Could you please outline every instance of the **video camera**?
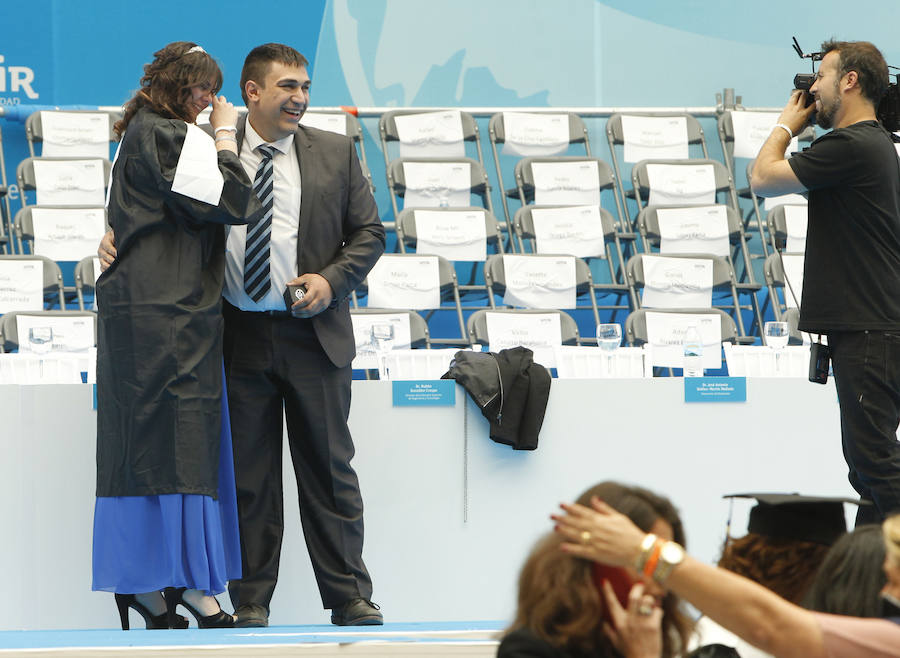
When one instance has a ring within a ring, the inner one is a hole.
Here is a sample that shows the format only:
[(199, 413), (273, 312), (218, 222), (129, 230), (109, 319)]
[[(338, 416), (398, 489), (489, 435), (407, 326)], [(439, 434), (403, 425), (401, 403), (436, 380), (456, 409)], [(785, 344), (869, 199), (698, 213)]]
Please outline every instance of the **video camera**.
[[(885, 129), (892, 133), (900, 130), (900, 74), (894, 74), (894, 81), (889, 84), (877, 107), (876, 114), (877, 119), (881, 122)], [(811, 87), (816, 81), (815, 62), (822, 60), (825, 53), (820, 52), (804, 53), (795, 37), (793, 37), (793, 48), (801, 58), (810, 58), (814, 72), (810, 74), (799, 73), (794, 76), (793, 84), (795, 89), (805, 92), (807, 107), (815, 102), (813, 96), (809, 91)], [(898, 70), (897, 67), (889, 66), (889, 69)]]

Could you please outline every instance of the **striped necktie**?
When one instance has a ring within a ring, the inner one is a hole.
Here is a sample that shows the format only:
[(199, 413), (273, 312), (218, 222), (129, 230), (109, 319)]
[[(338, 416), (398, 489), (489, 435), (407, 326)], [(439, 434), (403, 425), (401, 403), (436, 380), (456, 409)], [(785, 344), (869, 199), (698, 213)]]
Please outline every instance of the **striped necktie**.
[(244, 289), (254, 302), (258, 302), (270, 291), (270, 239), (272, 227), (274, 194), (273, 163), (274, 147), (264, 144), (257, 147), (262, 156), (254, 181), (254, 189), (264, 209), (264, 215), (262, 220), (248, 228), (245, 249), (244, 278)]

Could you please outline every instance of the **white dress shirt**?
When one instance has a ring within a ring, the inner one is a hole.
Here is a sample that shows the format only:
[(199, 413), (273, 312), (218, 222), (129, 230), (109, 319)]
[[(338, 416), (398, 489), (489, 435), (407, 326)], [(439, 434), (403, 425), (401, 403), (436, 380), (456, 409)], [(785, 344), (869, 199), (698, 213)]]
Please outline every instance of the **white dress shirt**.
[[(294, 134), (269, 144), (276, 150), (273, 159), (274, 198), (272, 228), (270, 243), (270, 271), (271, 287), (267, 294), (257, 302), (253, 301), (244, 289), (244, 262), (247, 227), (241, 225), (227, 226), (225, 287), (224, 296), (227, 301), (241, 310), (250, 311), (287, 310), (283, 296), (286, 282), (298, 276), (297, 247), (301, 194), (301, 184), (299, 163), (293, 144)], [(240, 152), (240, 160), (251, 181), (255, 178), (257, 169), (262, 157), (257, 147), (265, 143), (247, 120)]]

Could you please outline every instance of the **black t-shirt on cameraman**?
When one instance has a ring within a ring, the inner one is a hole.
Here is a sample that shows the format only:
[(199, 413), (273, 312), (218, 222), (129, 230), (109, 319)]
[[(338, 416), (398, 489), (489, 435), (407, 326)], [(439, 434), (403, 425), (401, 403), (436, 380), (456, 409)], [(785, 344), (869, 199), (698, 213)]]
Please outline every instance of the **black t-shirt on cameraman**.
[(809, 191), (809, 215), (801, 308), (800, 329), (823, 334), (833, 330), (900, 330), (900, 159), (890, 136), (876, 121), (864, 121), (824, 134), (802, 152), (794, 155), (788, 161), (797, 178)]

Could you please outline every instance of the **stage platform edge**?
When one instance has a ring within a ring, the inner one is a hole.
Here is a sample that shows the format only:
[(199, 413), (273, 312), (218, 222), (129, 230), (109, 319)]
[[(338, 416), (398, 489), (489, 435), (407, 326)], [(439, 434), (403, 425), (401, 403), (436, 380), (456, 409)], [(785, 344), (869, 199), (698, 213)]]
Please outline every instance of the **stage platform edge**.
[(173, 658), (213, 655), (231, 658), (256, 657), (300, 656), (314, 658), (334, 656), (373, 657), (396, 656), (409, 657), (452, 656), (487, 657), (495, 655), (499, 635), (506, 624), (502, 622), (438, 622), (432, 623), (390, 623), (383, 626), (342, 628), (328, 625), (298, 626), (275, 626), (267, 628), (199, 629), (156, 631), (139, 630), (123, 631), (117, 629), (99, 630), (0, 631), (0, 657), (17, 656), (32, 658), (64, 658), (134, 656)]

